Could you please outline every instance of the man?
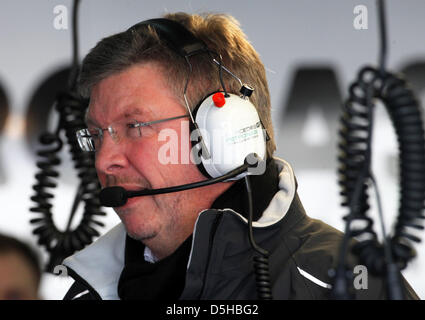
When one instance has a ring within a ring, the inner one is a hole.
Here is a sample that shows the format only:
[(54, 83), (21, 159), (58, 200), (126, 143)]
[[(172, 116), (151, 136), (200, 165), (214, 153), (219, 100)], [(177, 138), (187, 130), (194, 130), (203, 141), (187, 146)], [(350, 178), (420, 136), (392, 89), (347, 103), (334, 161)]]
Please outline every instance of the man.
[[(243, 180), (220, 183), (178, 192), (131, 198), (124, 205), (114, 208), (123, 222), (90, 246), (64, 261), (76, 281), (64, 299), (254, 299), (258, 297), (252, 260), (254, 254), (248, 238), (247, 218), (249, 210), (248, 201)], [(188, 64), (152, 26), (142, 24), (102, 40), (84, 59), (80, 79), (81, 95), (91, 98), (86, 121), (96, 154), (96, 169), (102, 187), (120, 186), (128, 190), (157, 189), (182, 185), (205, 180), (206, 176), (193, 161), (164, 164), (160, 156), (166, 142), (161, 137), (164, 130), (176, 132), (180, 159), (187, 159), (192, 151), (187, 106), (192, 112), (203, 98), (214, 92), (222, 90), (238, 94), (241, 85), (229, 73), (219, 72), (209, 53), (192, 54), (189, 58), (192, 72), (188, 72)], [(255, 89), (250, 99), (254, 105), (269, 138), (267, 142), (267, 168), (264, 174), (251, 176), (253, 198), (254, 232), (255, 240), (270, 253), (269, 267), (272, 296), (276, 299), (323, 299), (329, 297), (330, 280), (327, 271), (335, 265), (341, 234), (323, 223), (307, 217), (297, 196), (295, 178), (289, 163), (272, 157), (275, 147), (270, 110), (270, 99), (263, 64), (234, 19), (224, 15), (191, 15), (180, 13), (164, 16), (183, 25), (222, 59), (222, 65)], [(384, 290), (381, 283), (371, 279), (368, 284), (371, 289), (356, 293), (358, 298), (379, 298)]]
[(41, 272), (38, 258), (35, 252), (26, 244), (12, 237), (0, 234), (0, 300), (35, 300), (39, 298), (38, 293), (41, 276)]

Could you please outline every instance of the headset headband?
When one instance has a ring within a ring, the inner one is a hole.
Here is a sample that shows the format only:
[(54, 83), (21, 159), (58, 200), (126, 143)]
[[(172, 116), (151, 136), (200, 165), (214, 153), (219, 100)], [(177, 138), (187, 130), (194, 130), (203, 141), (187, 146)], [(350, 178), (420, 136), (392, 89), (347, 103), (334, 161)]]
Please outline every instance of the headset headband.
[(129, 28), (129, 30), (137, 30), (138, 27), (143, 26), (152, 26), (158, 34), (161, 39), (165, 40), (168, 47), (181, 56), (185, 58), (190, 56), (209, 51), (205, 43), (199, 39), (190, 31), (184, 26), (182, 24), (172, 20), (163, 18), (156, 19), (151, 19), (143, 21)]

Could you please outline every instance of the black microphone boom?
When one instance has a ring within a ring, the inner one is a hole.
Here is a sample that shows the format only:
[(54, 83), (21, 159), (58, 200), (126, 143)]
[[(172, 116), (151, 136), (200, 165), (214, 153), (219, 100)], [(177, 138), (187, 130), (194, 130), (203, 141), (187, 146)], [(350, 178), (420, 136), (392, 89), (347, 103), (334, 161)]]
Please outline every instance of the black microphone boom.
[(224, 175), (211, 179), (188, 184), (164, 188), (156, 189), (146, 189), (134, 191), (128, 191), (122, 187), (116, 186), (105, 188), (100, 192), (99, 198), (102, 205), (106, 207), (118, 207), (122, 206), (127, 202), (128, 198), (142, 196), (152, 195), (176, 192), (205, 186), (221, 182), (228, 179), (232, 178), (244, 172), (250, 167), (255, 167), (258, 163), (251, 164), (246, 161), (243, 165), (235, 169)]

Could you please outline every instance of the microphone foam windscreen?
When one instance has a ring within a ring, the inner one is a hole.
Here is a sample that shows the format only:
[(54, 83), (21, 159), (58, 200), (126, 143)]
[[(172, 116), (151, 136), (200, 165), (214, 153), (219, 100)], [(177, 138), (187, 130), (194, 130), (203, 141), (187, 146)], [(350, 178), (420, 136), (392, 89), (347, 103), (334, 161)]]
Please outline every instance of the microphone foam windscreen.
[(100, 193), (99, 198), (102, 205), (106, 207), (119, 207), (123, 205), (127, 202), (127, 198), (126, 191), (125, 189), (121, 187), (115, 186), (116, 187), (112, 187), (104, 188)]

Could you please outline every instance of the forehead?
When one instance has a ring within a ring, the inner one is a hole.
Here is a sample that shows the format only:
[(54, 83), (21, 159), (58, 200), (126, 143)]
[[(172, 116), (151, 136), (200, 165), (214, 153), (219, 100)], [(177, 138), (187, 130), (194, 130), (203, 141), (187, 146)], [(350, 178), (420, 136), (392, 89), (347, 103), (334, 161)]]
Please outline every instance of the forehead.
[(138, 115), (146, 117), (150, 117), (169, 114), (173, 114), (173, 109), (177, 107), (181, 107), (179, 100), (173, 93), (166, 80), (166, 76), (159, 66), (153, 63), (133, 66), (119, 73), (110, 76), (102, 80), (92, 88), (87, 117), (88, 122), (105, 123), (127, 117)]

